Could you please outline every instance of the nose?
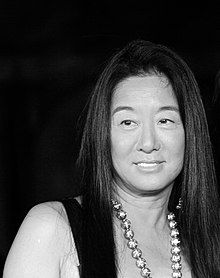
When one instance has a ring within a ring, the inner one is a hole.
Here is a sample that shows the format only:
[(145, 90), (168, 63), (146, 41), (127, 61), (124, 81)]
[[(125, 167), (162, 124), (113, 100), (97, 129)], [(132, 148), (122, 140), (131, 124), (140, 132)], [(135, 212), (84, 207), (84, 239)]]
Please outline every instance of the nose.
[(150, 153), (153, 151), (158, 151), (160, 148), (160, 142), (157, 134), (155, 130), (154, 126), (150, 125), (143, 125), (141, 130), (139, 139), (137, 145), (137, 149), (138, 151), (142, 151), (146, 153)]

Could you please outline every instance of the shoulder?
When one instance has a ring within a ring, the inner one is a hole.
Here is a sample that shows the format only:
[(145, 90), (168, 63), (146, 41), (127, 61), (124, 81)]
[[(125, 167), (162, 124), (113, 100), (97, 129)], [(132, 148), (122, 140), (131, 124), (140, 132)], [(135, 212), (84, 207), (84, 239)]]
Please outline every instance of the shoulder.
[(47, 203), (42, 203), (35, 206), (29, 211), (24, 220), (18, 232), (18, 236), (22, 234), (28, 234), (29, 236), (33, 236), (42, 240), (56, 240), (60, 236), (65, 235), (69, 228), (68, 224), (68, 220), (64, 209), (62, 203), (58, 202), (45, 202)]
[[(20, 227), (10, 250), (6, 261), (4, 273), (6, 278), (11, 277), (16, 273), (16, 277), (42, 277), (57, 277), (62, 258), (71, 250), (71, 232), (69, 226), (67, 217), (64, 209), (62, 203), (58, 202), (46, 202), (35, 206), (29, 211)], [(39, 272), (39, 276), (35, 275)]]
[(67, 228), (68, 226), (68, 220), (63, 206), (61, 202), (55, 201), (57, 202), (47, 202), (39, 204), (35, 206), (29, 211), (22, 224), (22, 225), (26, 223), (27, 222), (32, 225), (38, 223), (38, 222), (42, 223), (44, 228), (49, 228), (48, 232), (49, 231), (59, 224), (61, 224), (65, 227)]

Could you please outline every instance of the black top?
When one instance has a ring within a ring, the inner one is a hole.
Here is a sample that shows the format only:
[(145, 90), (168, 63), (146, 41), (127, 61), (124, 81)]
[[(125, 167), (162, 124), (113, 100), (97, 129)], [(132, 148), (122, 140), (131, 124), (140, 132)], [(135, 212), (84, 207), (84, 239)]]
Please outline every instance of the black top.
[(80, 275), (81, 273), (81, 247), (82, 241), (81, 237), (82, 233), (82, 208), (81, 206), (76, 199), (72, 198), (68, 198), (61, 201), (66, 211), (69, 222), (74, 240), (77, 252), (78, 253), (79, 263), (80, 264), (79, 269)]

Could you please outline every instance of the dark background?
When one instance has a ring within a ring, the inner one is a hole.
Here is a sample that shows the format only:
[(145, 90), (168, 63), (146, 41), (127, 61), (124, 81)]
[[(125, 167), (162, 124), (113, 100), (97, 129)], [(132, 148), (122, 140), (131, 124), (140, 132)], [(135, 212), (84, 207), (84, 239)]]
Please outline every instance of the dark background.
[(161, 4), (156, 2), (154, 6), (148, 2), (120, 2), (116, 3), (109, 1), (85, 3), (81, 1), (63, 2), (48, 1), (44, 3), (31, 0), (27, 2), (21, 1), (0, 2), (0, 163), (0, 270), (19, 226), (29, 209), (37, 203), (79, 193), (73, 173), (74, 163), (79, 148), (80, 132), (83, 121), (77, 121), (81, 115), (88, 96), (108, 58), (117, 50), (133, 39), (144, 39), (167, 45), (181, 55), (187, 62), (194, 72), (200, 87), (208, 117), (216, 161), (219, 157), (218, 141), (219, 137), (219, 113), (218, 96), (214, 107), (212, 101), (216, 84), (215, 79), (220, 67), (220, 13), (218, 8), (205, 3), (198, 6), (187, 5), (177, 1), (175, 5), (167, 3)]

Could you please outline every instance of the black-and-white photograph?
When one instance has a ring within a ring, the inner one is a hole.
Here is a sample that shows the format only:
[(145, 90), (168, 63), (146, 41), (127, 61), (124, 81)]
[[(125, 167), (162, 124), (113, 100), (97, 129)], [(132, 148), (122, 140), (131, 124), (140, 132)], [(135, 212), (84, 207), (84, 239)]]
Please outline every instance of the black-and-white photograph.
[(220, 278), (220, 273), (220, 145), (220, 7), (205, 3), (194, 5), (180, 2), (172, 3), (151, 3), (99, 1), (44, 1), (31, 1), (1, 1), (0, 6), (0, 217), (0, 274), (5, 278), (134, 278), (140, 277), (157, 278)]

